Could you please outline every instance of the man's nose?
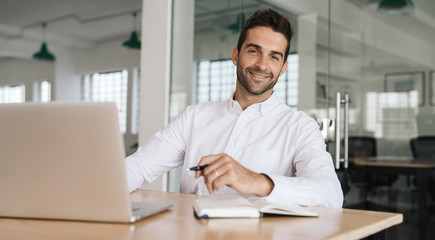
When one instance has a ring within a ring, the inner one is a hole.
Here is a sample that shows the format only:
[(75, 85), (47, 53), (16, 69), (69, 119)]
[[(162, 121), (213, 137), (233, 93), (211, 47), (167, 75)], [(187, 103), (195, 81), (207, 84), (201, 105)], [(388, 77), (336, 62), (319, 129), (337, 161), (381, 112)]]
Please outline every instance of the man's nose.
[(256, 67), (262, 70), (267, 69), (267, 63), (268, 65), (267, 58), (267, 57), (262, 55), (258, 57), (256, 63)]

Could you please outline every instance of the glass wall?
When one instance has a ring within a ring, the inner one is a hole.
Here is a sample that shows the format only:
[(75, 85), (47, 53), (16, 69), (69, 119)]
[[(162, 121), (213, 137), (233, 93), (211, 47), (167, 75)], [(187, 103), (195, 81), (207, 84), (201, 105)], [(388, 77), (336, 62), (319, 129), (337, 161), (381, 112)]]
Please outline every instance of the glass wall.
[[(349, 113), (349, 136), (372, 136), (376, 141), (378, 156), (412, 157), (409, 140), (421, 135), (435, 135), (435, 42), (435, 3), (430, 0), (416, 0), (414, 12), (406, 14), (392, 14), (376, 10), (380, 1), (340, 0), (231, 0), (225, 1), (203, 0), (195, 0), (193, 8), (194, 16), (193, 23), (193, 36), (192, 57), (188, 62), (172, 62), (173, 65), (186, 66), (191, 69), (191, 78), (182, 84), (174, 79), (180, 77), (172, 72), (172, 99), (185, 101), (185, 106), (209, 99), (216, 100), (215, 93), (210, 93), (210, 85), (201, 81), (212, 76), (204, 76), (203, 68), (211, 69), (210, 64), (216, 65), (220, 72), (220, 78), (224, 75), (236, 81), (232, 70), (220, 69), (224, 66), (232, 67), (230, 62), (224, 62), (231, 58), (231, 51), (236, 45), (239, 32), (240, 22), (248, 18), (258, 9), (272, 8), (290, 19), (295, 30), (290, 53), (297, 55), (297, 67), (288, 69), (286, 74), (297, 76), (296, 84), (286, 86), (297, 92), (297, 100), (289, 105), (307, 113), (319, 122), (326, 118), (335, 119), (336, 92), (350, 95)], [(217, 89), (225, 89), (225, 94), (234, 88), (230, 81), (224, 81)], [(183, 10), (179, 7), (183, 1), (174, 1), (174, 15)], [(187, 27), (174, 22), (173, 34)], [(334, 158), (334, 146), (336, 141), (328, 143), (329, 149)], [(171, 101), (172, 105), (176, 104), (179, 112), (186, 107)]]

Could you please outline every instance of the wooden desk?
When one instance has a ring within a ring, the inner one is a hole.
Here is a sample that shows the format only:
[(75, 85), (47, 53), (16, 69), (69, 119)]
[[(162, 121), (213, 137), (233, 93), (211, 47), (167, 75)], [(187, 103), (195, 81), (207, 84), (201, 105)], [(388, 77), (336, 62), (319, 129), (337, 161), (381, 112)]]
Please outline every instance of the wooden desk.
[(192, 206), (194, 199), (199, 197), (195, 195), (171, 193), (154, 191), (137, 190), (131, 194), (131, 199), (135, 201), (168, 202), (174, 205), (171, 210), (152, 216), (133, 224), (92, 223), (86, 222), (39, 220), (31, 220), (0, 218), (0, 239), (42, 239), (46, 240), (53, 239), (59, 240), (70, 239), (78, 239), (82, 240), (91, 239), (111, 239), (115, 240), (132, 239), (219, 239), (227, 240), (232, 239), (360, 239), (401, 223), (403, 219), (402, 214), (347, 209), (314, 208), (319, 214), (319, 218), (299, 217), (268, 217), (256, 219), (220, 219), (198, 220), (194, 218)]
[(431, 160), (407, 158), (403, 158), (391, 156), (392, 157), (381, 157), (359, 158), (359, 157), (352, 159), (357, 167), (364, 167), (365, 170), (377, 173), (404, 174), (412, 174), (417, 176), (417, 195), (418, 199), (417, 203), (418, 225), (418, 239), (424, 240), (427, 237), (425, 236), (427, 221), (426, 215), (427, 207), (427, 182), (429, 174), (435, 169), (435, 160)]
[(404, 157), (384, 156), (384, 157), (354, 158), (353, 160), (357, 166), (362, 166), (385, 167), (404, 168), (427, 169), (435, 169), (435, 160), (413, 159), (414, 158)]

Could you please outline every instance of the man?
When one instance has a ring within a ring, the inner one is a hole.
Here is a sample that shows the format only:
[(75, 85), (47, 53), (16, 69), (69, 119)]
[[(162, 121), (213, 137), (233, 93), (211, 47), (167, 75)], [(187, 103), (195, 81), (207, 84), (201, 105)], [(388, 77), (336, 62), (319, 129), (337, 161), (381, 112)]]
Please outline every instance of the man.
[[(257, 12), (248, 19), (241, 32), (237, 47), (232, 52), (232, 61), (237, 67), (237, 85), (232, 98), (226, 101), (204, 103), (188, 107), (186, 111), (152, 137), (147, 144), (140, 147), (137, 152), (126, 159), (127, 174), (130, 191), (154, 180), (172, 168), (183, 165), (180, 192), (187, 193), (220, 195), (229, 194), (255, 195), (274, 202), (293, 202), (303, 205), (316, 205), (334, 207), (342, 207), (343, 195), (335, 172), (330, 154), (326, 152), (325, 144), (315, 121), (302, 112), (297, 111), (280, 102), (272, 90), (279, 77), (287, 70), (287, 57), (293, 32), (290, 22), (272, 9)], [(193, 166), (206, 166), (203, 170), (189, 171)]]

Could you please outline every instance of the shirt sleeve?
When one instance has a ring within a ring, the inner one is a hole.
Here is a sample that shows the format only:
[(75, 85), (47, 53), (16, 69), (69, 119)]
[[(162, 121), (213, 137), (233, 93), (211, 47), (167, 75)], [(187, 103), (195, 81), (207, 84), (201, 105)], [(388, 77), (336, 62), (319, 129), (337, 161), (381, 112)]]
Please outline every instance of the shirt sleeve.
[(185, 139), (186, 133), (184, 129), (187, 117), (186, 110), (185, 112), (173, 120), (164, 128), (151, 137), (147, 143), (139, 147), (139, 148), (136, 152), (125, 159), (126, 172), (127, 178), (128, 188), (130, 192), (135, 190), (140, 187), (152, 182), (170, 170), (183, 164), (186, 143)]
[(268, 175), (274, 183), (274, 188), (266, 199), (273, 202), (294, 202), (303, 205), (311, 205), (341, 208), (343, 203), (343, 195), (340, 183), (334, 168), (331, 156), (326, 150), (324, 141), (317, 124), (313, 119), (309, 124), (304, 124), (300, 132), (298, 139), (299, 144), (294, 157), (294, 168), (296, 169), (295, 176)]

